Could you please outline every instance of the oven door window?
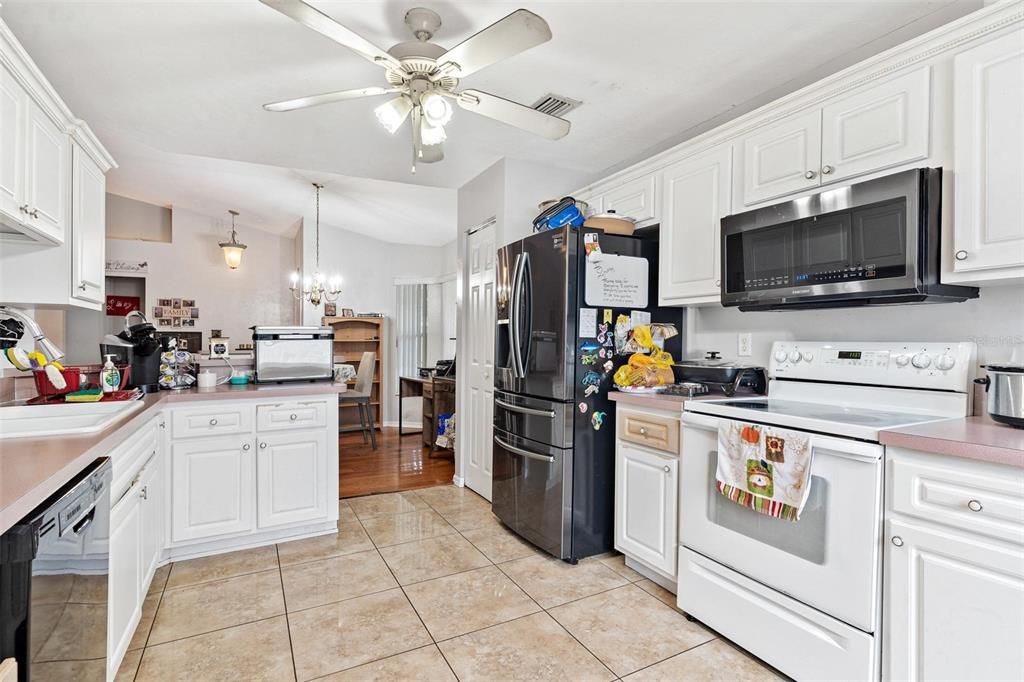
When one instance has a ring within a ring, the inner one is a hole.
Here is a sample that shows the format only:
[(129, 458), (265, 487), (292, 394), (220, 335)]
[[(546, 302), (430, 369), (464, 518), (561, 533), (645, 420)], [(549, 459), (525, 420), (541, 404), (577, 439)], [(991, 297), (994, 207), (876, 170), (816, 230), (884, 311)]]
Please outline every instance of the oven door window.
[(708, 474), (708, 489), (714, 492), (708, 495), (707, 518), (710, 523), (730, 530), (815, 564), (824, 565), (826, 560), (828, 515), (829, 482), (818, 476), (812, 475), (810, 494), (798, 522), (772, 517), (755, 512), (730, 500), (717, 492), (715, 476), (717, 465), (717, 454), (712, 454)]

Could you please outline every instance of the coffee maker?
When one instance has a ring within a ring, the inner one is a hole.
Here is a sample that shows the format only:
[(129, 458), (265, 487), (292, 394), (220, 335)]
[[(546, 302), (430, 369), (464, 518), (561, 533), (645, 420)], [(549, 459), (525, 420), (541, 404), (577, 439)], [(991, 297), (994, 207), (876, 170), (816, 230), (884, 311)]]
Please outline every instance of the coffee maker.
[[(108, 336), (100, 346), (101, 355), (115, 355), (114, 361), (118, 364), (127, 364), (130, 368), (127, 386), (131, 388), (139, 388), (144, 394), (159, 391), (161, 352), (168, 349), (169, 336), (158, 337), (155, 328), (140, 311), (134, 311), (125, 316), (125, 330), (114, 336)], [(133, 318), (138, 318), (138, 322), (131, 324)]]

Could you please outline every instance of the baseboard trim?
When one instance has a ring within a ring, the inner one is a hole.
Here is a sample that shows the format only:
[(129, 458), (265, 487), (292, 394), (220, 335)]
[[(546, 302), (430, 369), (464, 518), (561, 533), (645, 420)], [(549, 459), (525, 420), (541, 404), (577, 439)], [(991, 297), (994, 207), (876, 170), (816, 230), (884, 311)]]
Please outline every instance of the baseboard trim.
[(465, 487), (465, 481), (463, 477), (454, 474), (452, 481), (455, 486), (460, 487)]

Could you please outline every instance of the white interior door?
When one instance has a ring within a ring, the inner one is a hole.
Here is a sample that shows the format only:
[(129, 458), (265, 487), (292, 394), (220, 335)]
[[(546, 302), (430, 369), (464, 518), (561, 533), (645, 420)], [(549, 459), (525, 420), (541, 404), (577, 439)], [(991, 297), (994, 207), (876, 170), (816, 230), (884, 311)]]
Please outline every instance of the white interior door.
[(491, 500), (492, 462), (493, 395), (495, 312), (495, 261), (496, 257), (495, 226), (492, 222), (470, 234), (467, 243), (467, 298), (464, 325), (467, 340), (465, 347), (469, 355), (465, 364), (459, 364), (468, 370), (468, 395), (463, 402), (469, 413), (460, 417), (459, 428), (463, 430), (466, 451), (463, 455), (465, 484), (487, 499)]

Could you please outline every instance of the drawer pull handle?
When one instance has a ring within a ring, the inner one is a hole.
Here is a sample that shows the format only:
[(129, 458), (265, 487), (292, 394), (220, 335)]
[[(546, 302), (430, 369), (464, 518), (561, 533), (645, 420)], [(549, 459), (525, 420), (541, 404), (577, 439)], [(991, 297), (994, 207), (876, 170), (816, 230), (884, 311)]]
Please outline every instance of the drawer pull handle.
[(663, 468), (664, 472), (667, 473), (671, 473), (671, 468), (669, 465), (665, 465)]
[(218, 422), (218, 420), (216, 419), (210, 419), (209, 424), (212, 426), (216, 426)]
[(900, 536), (893, 536), (891, 540), (892, 544), (897, 547), (902, 547), (904, 543), (904, 542)]
[(639, 430), (639, 434), (642, 436), (646, 436), (647, 433), (647, 429), (644, 427), (640, 427)]
[(972, 499), (967, 504), (968, 509), (974, 512), (978, 512), (982, 511), (983, 507), (980, 501)]
[(295, 414), (291, 414), (290, 416), (290, 420), (293, 421), (297, 420), (297, 415)]

